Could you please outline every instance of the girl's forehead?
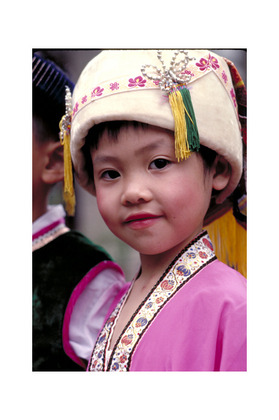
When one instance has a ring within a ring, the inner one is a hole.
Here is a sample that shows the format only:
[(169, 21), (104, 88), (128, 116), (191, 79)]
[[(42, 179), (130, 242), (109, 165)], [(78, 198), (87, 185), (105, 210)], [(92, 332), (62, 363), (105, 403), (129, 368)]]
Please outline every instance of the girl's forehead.
[(117, 156), (124, 162), (126, 158), (128, 159), (135, 158), (156, 153), (164, 154), (162, 153), (168, 154), (169, 157), (174, 157), (174, 136), (171, 131), (151, 126), (145, 129), (135, 128), (131, 126), (122, 128), (119, 132), (116, 138), (110, 134), (106, 129), (99, 140), (97, 149), (92, 149), (91, 154), (94, 164), (106, 161)]
[(145, 139), (157, 137), (158, 138), (171, 138), (174, 142), (174, 135), (173, 131), (159, 127), (147, 124), (143, 124), (135, 122), (126, 122), (125, 124), (117, 126), (111, 126), (109, 125), (105, 127), (100, 134), (99, 139), (114, 140), (116, 141), (120, 139), (122, 140), (124, 139), (128, 140), (136, 138), (140, 138)]

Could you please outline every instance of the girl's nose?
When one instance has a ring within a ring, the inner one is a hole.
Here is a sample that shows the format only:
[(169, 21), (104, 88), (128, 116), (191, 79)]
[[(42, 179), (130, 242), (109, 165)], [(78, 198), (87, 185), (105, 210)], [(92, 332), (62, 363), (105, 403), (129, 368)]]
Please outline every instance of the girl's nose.
[(150, 190), (149, 186), (147, 184), (146, 180), (134, 177), (133, 179), (128, 180), (124, 183), (123, 190), (121, 197), (121, 204), (124, 205), (138, 204), (151, 201), (152, 197), (152, 193)]

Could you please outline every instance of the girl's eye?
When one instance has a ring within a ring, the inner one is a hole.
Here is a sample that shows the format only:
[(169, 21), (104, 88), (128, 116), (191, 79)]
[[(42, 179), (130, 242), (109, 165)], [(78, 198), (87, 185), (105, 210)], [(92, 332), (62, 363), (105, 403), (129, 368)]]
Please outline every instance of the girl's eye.
[(101, 175), (101, 177), (102, 179), (113, 180), (119, 177), (120, 176), (118, 172), (114, 170), (107, 170), (109, 171), (104, 171)]
[(157, 159), (152, 162), (151, 161), (150, 168), (153, 169), (162, 169), (168, 165), (171, 162), (166, 159), (160, 158), (161, 159)]

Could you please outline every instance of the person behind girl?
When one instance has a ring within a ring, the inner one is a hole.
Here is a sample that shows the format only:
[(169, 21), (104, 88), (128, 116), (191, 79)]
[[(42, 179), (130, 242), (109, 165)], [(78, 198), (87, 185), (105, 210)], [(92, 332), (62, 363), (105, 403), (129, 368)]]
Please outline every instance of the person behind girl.
[[(54, 185), (64, 180), (64, 153), (59, 138), (59, 124), (62, 114), (65, 110), (65, 86), (72, 91), (74, 86), (65, 73), (53, 60), (48, 59), (45, 51), (35, 51), (32, 58), (33, 110), (33, 190), (32, 259), (33, 269), (32, 276), (33, 298), (32, 371), (85, 371), (93, 345), (110, 303), (124, 284), (124, 277), (120, 268), (102, 248), (94, 244), (82, 234), (67, 227), (65, 219), (66, 214), (62, 204), (49, 205), (49, 198)], [(87, 348), (78, 341), (81, 333), (84, 341), (89, 334), (91, 343)], [(82, 307), (77, 320), (73, 306), (74, 301), (76, 308)], [(93, 315), (95, 320), (88, 330), (87, 321)], [(63, 347), (63, 336), (67, 338), (67, 345)], [(71, 313), (71, 322), (67, 322)], [(82, 298), (86, 294), (87, 300)]]
[(99, 210), (106, 224), (114, 234), (140, 253), (141, 266), (132, 282), (125, 285), (111, 306), (92, 352), (87, 371), (246, 371), (246, 279), (238, 272), (217, 260), (209, 234), (202, 228), (212, 200), (220, 205), (233, 193), (240, 181), (243, 171), (243, 148), (235, 93), (229, 67), (224, 59), (206, 50), (189, 51), (117, 50), (102, 52), (87, 65), (81, 74), (73, 94), (73, 111), (71, 125), (71, 152), (78, 182), (96, 197)]

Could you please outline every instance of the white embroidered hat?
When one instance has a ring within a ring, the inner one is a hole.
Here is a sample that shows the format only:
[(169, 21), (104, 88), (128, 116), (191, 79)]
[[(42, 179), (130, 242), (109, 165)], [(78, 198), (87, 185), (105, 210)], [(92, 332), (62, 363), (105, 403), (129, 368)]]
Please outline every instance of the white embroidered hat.
[[(164, 63), (168, 68), (174, 56), (174, 50), (163, 50), (161, 64), (156, 50), (105, 50), (88, 63), (82, 72), (74, 90), (72, 103), (73, 109), (71, 132), (71, 153), (77, 179), (81, 186), (94, 196), (95, 192), (93, 180), (86, 171), (84, 154), (81, 150), (85, 143), (89, 129), (95, 125), (103, 122), (116, 120), (131, 121), (138, 121), (174, 131), (175, 127), (174, 118), (166, 92), (161, 90), (157, 80), (151, 80), (148, 75), (158, 73)], [(229, 184), (218, 196), (219, 203), (225, 200), (234, 190), (238, 184), (242, 174), (242, 140), (236, 98), (229, 68), (225, 60), (214, 53), (206, 50), (189, 50), (188, 54), (191, 59), (181, 72), (183, 77), (189, 78), (187, 85), (192, 101), (201, 144), (215, 151), (226, 158), (232, 169)], [(143, 65), (147, 65), (143, 74), (141, 70)]]

